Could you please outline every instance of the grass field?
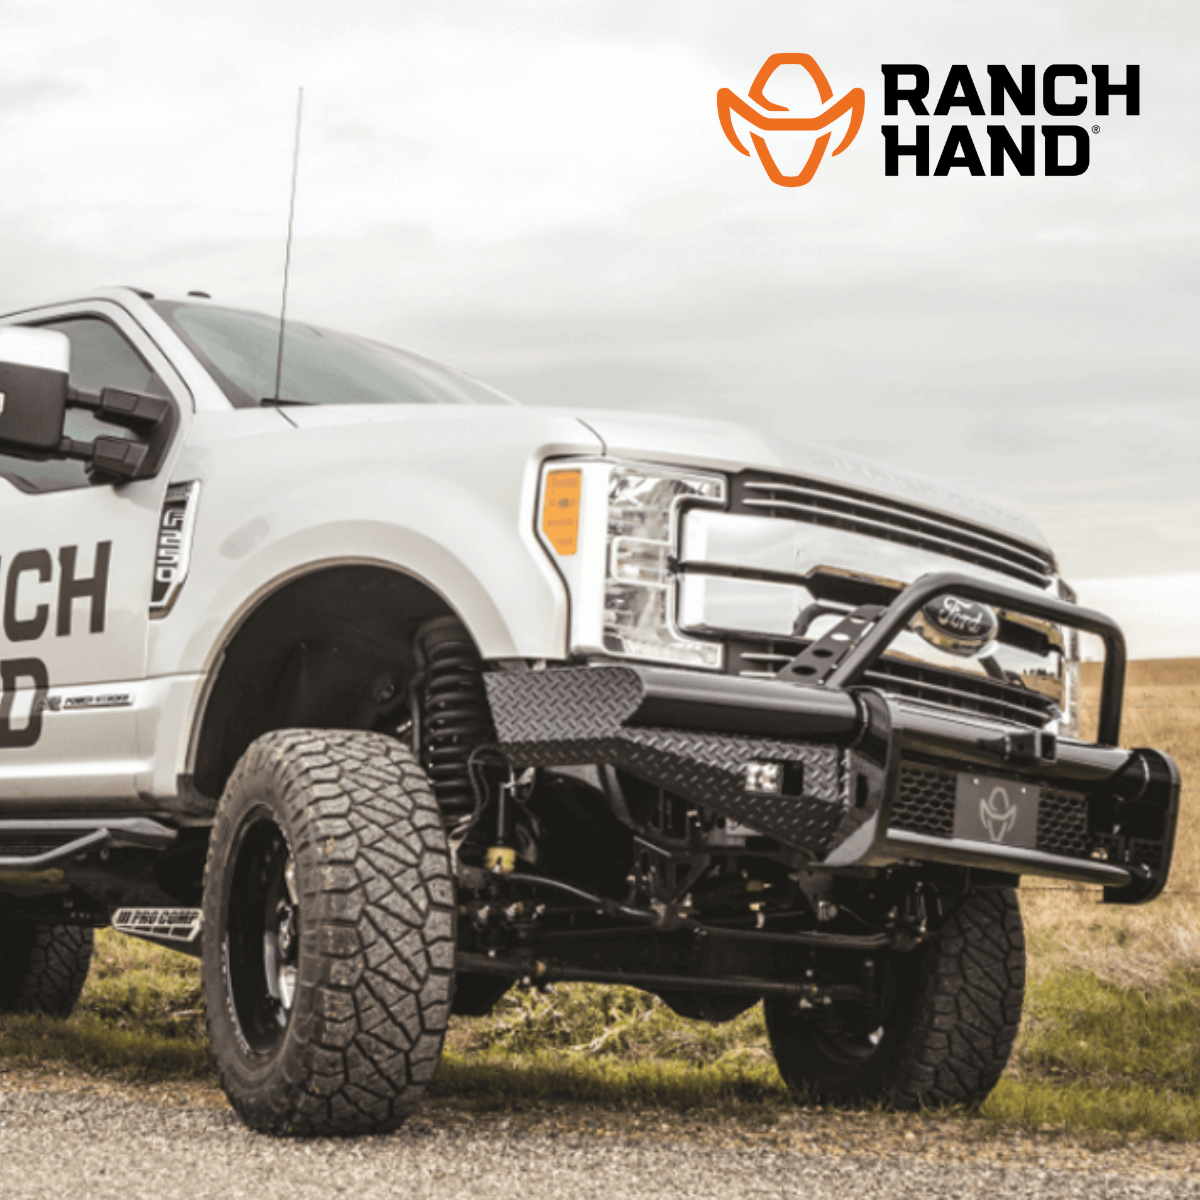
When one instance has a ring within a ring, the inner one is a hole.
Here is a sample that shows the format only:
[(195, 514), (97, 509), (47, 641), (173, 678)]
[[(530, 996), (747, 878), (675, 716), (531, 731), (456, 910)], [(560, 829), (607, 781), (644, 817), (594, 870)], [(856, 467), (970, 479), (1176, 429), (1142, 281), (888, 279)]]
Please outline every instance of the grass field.
[[(1133, 663), (1126, 695), (1125, 744), (1159, 747), (1172, 754), (1184, 772), (1185, 794), (1171, 884), (1165, 897), (1142, 909), (1100, 906), (1097, 892), (1030, 880), (1022, 893), (1030, 950), (1030, 979), (1023, 1026), (1009, 1070), (978, 1118), (998, 1126), (1059, 1127), (1170, 1139), (1200, 1140), (1200, 815), (1190, 781), (1200, 779), (1200, 660)], [(620, 1109), (750, 1111), (760, 1119), (791, 1105), (772, 1064), (759, 1009), (720, 1027), (679, 1020), (657, 1000), (626, 989), (575, 985), (546, 995), (515, 990), (488, 1019), (455, 1019), (434, 1090), (445, 1101), (478, 1109), (583, 1102)], [(77, 1015), (65, 1022), (34, 1018), (0, 1017), (0, 1064), (55, 1063), (126, 1080), (212, 1082), (196, 963), (180, 956), (106, 933), (99, 938), (96, 962)], [(1094, 702), (1095, 680), (1085, 674), (1085, 693)]]

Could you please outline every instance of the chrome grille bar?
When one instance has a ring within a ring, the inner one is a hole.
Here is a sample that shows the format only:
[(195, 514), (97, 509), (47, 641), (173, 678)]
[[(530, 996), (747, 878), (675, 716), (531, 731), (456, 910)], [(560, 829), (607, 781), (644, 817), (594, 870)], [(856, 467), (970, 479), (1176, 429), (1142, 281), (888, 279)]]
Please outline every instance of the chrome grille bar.
[(884, 672), (867, 672), (863, 678), (864, 682), (914, 699), (972, 710), (988, 709), (1023, 724), (1028, 724), (1031, 716), (1035, 716), (1039, 725), (1048, 719), (1047, 704), (1040, 696), (1031, 704), (1016, 703), (998, 694), (962, 686), (956, 679), (954, 684), (946, 685)]
[[(998, 718), (1025, 727), (1040, 728), (1056, 716), (1056, 706), (1050, 698), (999, 681), (886, 658), (864, 676), (862, 682), (900, 698)], [(743, 678), (774, 679), (780, 669), (796, 655), (805, 642), (742, 642), (732, 648), (731, 667)]]
[(1044, 583), (1046, 577), (1043, 572), (1026, 567), (1005, 557), (972, 547), (968, 547), (961, 541), (926, 533), (903, 539), (897, 537), (901, 530), (896, 524), (850, 514), (833, 513), (813, 505), (803, 505), (789, 501), (751, 499), (744, 501), (745, 508), (760, 510), (768, 509), (776, 516), (779, 510), (812, 520), (839, 519), (857, 531), (901, 540), (940, 552), (959, 559), (978, 563), (1030, 582)]
[[(1032, 569), (1043, 570), (1047, 567), (1045, 556), (1003, 538), (953, 520), (911, 510), (906, 507), (807, 485), (746, 481), (746, 491), (769, 491), (797, 497), (818, 504), (843, 504), (850, 510), (879, 514), (891, 524), (901, 523), (929, 529), (939, 536), (951, 535), (966, 537), (983, 548), (989, 548), (1025, 561)], [(746, 500), (746, 504), (761, 505), (761, 501)]]
[(1048, 557), (1035, 549), (961, 521), (894, 502), (816, 484), (742, 476), (740, 480), (742, 496), (737, 508), (819, 525), (833, 525), (872, 536), (929, 549), (963, 561), (973, 562), (1044, 588), (1052, 575), (1053, 565)]

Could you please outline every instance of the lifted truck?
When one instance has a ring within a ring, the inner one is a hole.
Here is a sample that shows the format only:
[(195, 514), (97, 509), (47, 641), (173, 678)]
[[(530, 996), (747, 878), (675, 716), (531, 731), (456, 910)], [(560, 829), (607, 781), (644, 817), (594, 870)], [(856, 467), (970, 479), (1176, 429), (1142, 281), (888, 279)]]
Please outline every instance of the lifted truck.
[[(515, 982), (598, 981), (643, 987), (689, 1018), (726, 1021), (761, 1000), (778, 1066), (789, 1086), (816, 1100), (916, 1106), (979, 1102), (997, 1082), (1018, 1028), (1025, 950), (1015, 886), (1023, 874), (1101, 885), (1109, 903), (1144, 903), (1165, 886), (1176, 820), (1179, 774), (1162, 752), (1119, 747), (1125, 644), (1111, 620), (1076, 605), (1038, 531), (1016, 516), (868, 461), (718, 423), (613, 412), (521, 408), (469, 377), (399, 349), (291, 323), (277, 392), (278, 321), (200, 300), (112, 288), (0, 319), (0, 1008), (68, 1012), (87, 974), (93, 928), (107, 926), (200, 956), (212, 1051), (230, 1101), (251, 1127), (283, 1135), (389, 1131), (413, 1111), (434, 1073), (450, 1013), (484, 1014)], [(1094, 738), (1079, 735), (1079, 633), (1104, 643), (1103, 694)]]

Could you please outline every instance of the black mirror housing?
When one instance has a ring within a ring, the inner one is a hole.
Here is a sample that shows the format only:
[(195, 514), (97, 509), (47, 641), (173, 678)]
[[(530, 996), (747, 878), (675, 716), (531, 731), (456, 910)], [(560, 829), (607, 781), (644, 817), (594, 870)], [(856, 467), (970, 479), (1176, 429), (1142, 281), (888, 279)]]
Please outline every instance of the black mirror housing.
[(70, 343), (66, 335), (57, 331), (17, 327), (0, 327), (0, 452), (33, 459), (46, 459), (57, 455), (63, 439), (69, 384)]

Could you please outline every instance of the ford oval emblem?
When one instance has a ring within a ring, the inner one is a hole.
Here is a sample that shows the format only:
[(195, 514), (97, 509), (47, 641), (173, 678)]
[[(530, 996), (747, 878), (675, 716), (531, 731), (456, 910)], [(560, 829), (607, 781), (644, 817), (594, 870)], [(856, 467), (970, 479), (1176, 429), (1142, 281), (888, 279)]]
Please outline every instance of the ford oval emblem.
[(915, 624), (918, 632), (928, 641), (942, 649), (960, 655), (970, 655), (987, 646), (994, 640), (999, 629), (999, 620), (994, 610), (984, 604), (945, 594), (927, 603), (922, 609)]

